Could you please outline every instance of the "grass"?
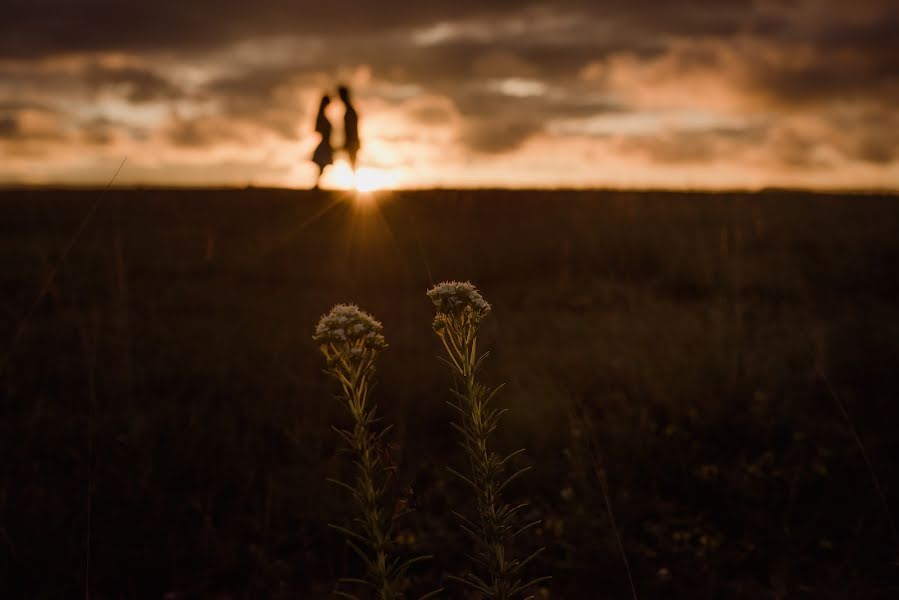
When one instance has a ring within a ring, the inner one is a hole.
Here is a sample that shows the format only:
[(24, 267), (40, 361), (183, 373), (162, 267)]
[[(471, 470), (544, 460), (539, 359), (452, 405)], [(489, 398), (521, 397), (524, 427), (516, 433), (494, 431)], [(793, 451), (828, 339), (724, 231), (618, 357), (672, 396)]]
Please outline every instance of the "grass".
[(365, 208), (331, 195), (270, 190), (109, 191), (14, 345), (6, 346), (97, 194), (41, 191), (0, 193), (0, 351), (7, 356), (0, 383), (0, 596), (42, 598), (328, 597), (335, 580), (358, 572), (360, 563), (328, 525), (352, 511), (351, 498), (326, 481), (344, 461), (330, 426), (344, 417), (311, 336), (311, 325), (336, 302), (357, 302), (381, 321), (390, 346), (378, 360), (378, 412), (393, 428), (394, 458), (415, 512), (404, 518), (394, 540), (406, 556), (435, 555), (411, 569), (410, 598), (445, 585), (451, 598), (463, 593), (446, 575), (465, 572), (467, 540), (450, 515), (468, 491), (442, 467), (466, 464), (453, 431), (442, 346), (428, 327), (434, 315), (424, 290), (443, 279), (471, 279), (494, 307), (479, 331), (479, 347), (491, 352), (484, 379), (508, 384), (493, 402), (510, 410), (493, 440), (499, 453), (526, 447), (532, 472), (509, 486), (508, 498), (530, 504), (523, 520), (543, 520), (520, 541), (525, 548), (547, 547), (532, 575), (553, 574), (540, 594), (551, 599), (633, 595), (606, 504), (611, 507), (639, 598), (893, 597), (899, 590), (896, 539), (853, 434), (821, 373), (839, 397), (865, 447), (893, 515), (899, 503), (899, 436), (896, 432), (899, 342), (899, 204), (895, 197), (815, 195), (783, 192), (752, 195), (572, 192), (451, 191), (399, 193)]

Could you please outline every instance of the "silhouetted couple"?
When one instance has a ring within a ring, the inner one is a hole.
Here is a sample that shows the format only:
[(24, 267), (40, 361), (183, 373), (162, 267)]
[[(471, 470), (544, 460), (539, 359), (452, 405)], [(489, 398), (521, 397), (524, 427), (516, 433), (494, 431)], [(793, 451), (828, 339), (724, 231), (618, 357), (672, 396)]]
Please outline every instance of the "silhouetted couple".
[[(317, 165), (319, 170), (316, 181), (315, 190), (319, 188), (319, 182), (326, 166), (334, 162), (334, 149), (331, 144), (332, 125), (325, 115), (325, 111), (331, 100), (328, 95), (323, 95), (316, 119), (316, 132), (321, 135), (321, 140), (313, 154), (312, 160)], [(337, 91), (341, 101), (345, 105), (344, 126), (344, 143), (341, 149), (346, 152), (352, 171), (355, 176), (356, 160), (360, 147), (360, 142), (358, 134), (358, 115), (350, 100), (350, 93), (348, 87), (340, 86)]]

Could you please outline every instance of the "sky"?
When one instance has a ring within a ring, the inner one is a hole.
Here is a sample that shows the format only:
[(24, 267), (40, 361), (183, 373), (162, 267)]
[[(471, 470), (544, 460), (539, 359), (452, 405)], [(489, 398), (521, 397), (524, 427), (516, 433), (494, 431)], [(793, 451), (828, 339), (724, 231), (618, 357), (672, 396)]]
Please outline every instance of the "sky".
[[(779, 186), (824, 189), (899, 189), (899, 2), (888, 0), (570, 0), (538, 3), (508, 0), (255, 0), (3, 0), (0, 22), (0, 184), (104, 184), (126, 156), (119, 184), (310, 186), (317, 171), (309, 160), (318, 141), (313, 125), (320, 98), (341, 83), (351, 86), (360, 119), (360, 171), (375, 184), (399, 187), (585, 187), (745, 189)], [(341, 185), (349, 169), (341, 163), (326, 171), (325, 184)], [(335, 126), (335, 146), (340, 146), (341, 104), (334, 101), (327, 112)]]

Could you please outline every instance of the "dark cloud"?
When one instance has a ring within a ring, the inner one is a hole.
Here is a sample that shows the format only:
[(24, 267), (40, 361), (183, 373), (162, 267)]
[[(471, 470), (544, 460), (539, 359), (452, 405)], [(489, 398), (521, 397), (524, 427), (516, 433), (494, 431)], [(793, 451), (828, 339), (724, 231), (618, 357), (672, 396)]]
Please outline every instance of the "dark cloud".
[(836, 114), (829, 120), (832, 124), (831, 137), (838, 148), (846, 156), (873, 164), (885, 165), (899, 159), (899, 116), (893, 107), (878, 109), (871, 109), (859, 114), (852, 110), (847, 114)]
[(622, 152), (640, 154), (654, 162), (668, 164), (698, 164), (719, 160), (723, 157), (733, 157), (736, 152), (741, 152), (749, 145), (757, 145), (765, 140), (767, 133), (767, 127), (752, 126), (743, 128), (735, 128), (719, 127), (707, 129), (677, 129), (665, 131), (650, 135), (642, 134), (621, 137), (615, 146)]
[(200, 50), (257, 36), (290, 35), (350, 34), (393, 30), (437, 21), (502, 15), (514, 12), (523, 5), (516, 0), (429, 0), (392, 5), (387, 10), (382, 0), (357, 0), (350, 4), (337, 2), (327, 3), (309, 0), (267, 0), (263, 2), (247, 2), (243, 0), (162, 0), (150, 3), (139, 0), (83, 0), (76, 3), (69, 0), (7, 0), (3, 20), (0, 24), (0, 55), (23, 57), (45, 55), (59, 52), (116, 50), (135, 51)]
[(11, 139), (16, 138), (19, 131), (19, 124), (17, 119), (11, 116), (5, 115), (0, 116), (0, 138)]
[(38, 103), (14, 102), (0, 103), (0, 140), (9, 141), (26, 141), (45, 142), (62, 140), (66, 136), (59, 122), (60, 114)]
[(212, 80), (195, 92), (196, 98), (219, 103), (221, 116), (241, 120), (252, 120), (262, 127), (286, 139), (295, 139), (302, 124), (309, 120), (309, 108), (301, 102), (297, 92), (314, 84), (309, 78), (311, 71), (303, 65), (288, 64), (283, 66), (263, 68), (250, 67), (240, 72)]
[[(729, 36), (738, 33), (784, 36), (811, 35), (819, 31), (823, 40), (868, 41), (867, 26), (886, 35), (888, 31), (881, 19), (895, 10), (889, 0), (862, 0), (849, 4), (835, 0), (822, 0), (811, 6), (790, 1), (750, 0), (679, 0), (668, 2), (653, 0), (558, 0), (551, 4), (514, 0), (420, 0), (416, 2), (393, 2), (387, 9), (382, 0), (357, 0), (351, 3), (322, 3), (317, 0), (267, 0), (253, 3), (240, 0), (161, 0), (151, 3), (140, 0), (6, 0), (3, 20), (0, 24), (0, 53), (10, 56), (30, 56), (63, 52), (101, 50), (154, 51), (203, 49), (255, 37), (278, 35), (352, 35), (404, 30), (441, 23), (481, 22), (484, 26), (479, 37), (496, 38), (525, 37), (535, 29), (545, 29), (555, 16), (575, 17), (552, 29), (551, 41), (564, 42), (617, 36), (624, 31), (647, 40), (660, 35)], [(846, 28), (846, 16), (872, 14), (871, 25)], [(811, 21), (811, 9), (815, 22), (824, 21), (812, 32), (796, 23)], [(494, 26), (498, 22), (508, 23), (505, 27)]]
[[(411, 81), (447, 88), (471, 78), (504, 77), (572, 78), (588, 62), (601, 61), (625, 52), (643, 61), (669, 54), (672, 41), (682, 39), (732, 41), (736, 35), (759, 42), (743, 48), (745, 84), (756, 87), (774, 102), (807, 103), (847, 96), (860, 97), (880, 92), (895, 96), (899, 74), (899, 12), (886, 0), (862, 0), (848, 4), (834, 0), (821, 0), (814, 5), (786, 0), (682, 0), (671, 2), (652, 0), (561, 0), (550, 5), (509, 0), (429, 0), (393, 4), (386, 11), (381, 0), (364, 0), (350, 4), (283, 0), (248, 2), (241, 0), (162, 0), (152, 3), (134, 0), (8, 0), (0, 25), (0, 56), (26, 57), (88, 51), (170, 54), (187, 57), (239, 42), (280, 35), (299, 40), (316, 39), (327, 45), (311, 65), (308, 57), (298, 56), (293, 68), (329, 70), (336, 66), (365, 62), (380, 76), (391, 76), (401, 69)], [(160, 73), (128, 66), (120, 69), (96, 68), (84, 76), (92, 83), (128, 87), (131, 100), (140, 102), (175, 96), (179, 90)], [(286, 75), (277, 67), (257, 66), (259, 71), (220, 81), (218, 91), (226, 97), (242, 96), (245, 88), (259, 93), (278, 85)], [(677, 49), (677, 69), (687, 71), (728, 69), (712, 44)], [(433, 30), (431, 37), (417, 38), (411, 32)]]
[[(314, 96), (357, 68), (367, 69), (358, 89), (359, 105), (402, 113), (414, 130), (401, 128), (379, 133), (383, 142), (411, 143), (453, 128), (456, 142), (465, 153), (499, 155), (513, 152), (539, 135), (614, 141), (618, 150), (660, 163), (689, 165), (722, 157), (746, 157), (764, 146), (773, 161), (790, 168), (814, 168), (841, 158), (870, 165), (888, 165), (897, 160), (896, 107), (899, 103), (899, 13), (894, 0), (606, 0), (558, 0), (552, 3), (511, 0), (453, 0), (321, 2), (309, 0), (157, 0), (6, 0), (0, 22), (0, 138), (8, 148), (17, 141), (73, 137), (98, 148), (121, 140), (153, 137), (182, 150), (253, 144), (266, 137), (293, 143), (309, 133)], [(601, 117), (683, 110), (685, 105), (702, 114), (723, 113), (737, 124), (723, 126), (713, 118), (698, 127), (662, 122), (653, 130), (592, 131), (590, 123)], [(13, 99), (26, 105), (2, 107)], [(413, 97), (437, 100), (412, 103)]]
[(200, 117), (193, 119), (176, 119), (165, 132), (167, 138), (176, 146), (186, 148), (207, 148), (222, 144), (247, 144), (253, 141), (253, 126), (242, 123), (237, 123), (232, 120), (219, 117)]
[(889, 133), (889, 136), (868, 134), (863, 136), (858, 142), (856, 156), (860, 159), (866, 162), (881, 165), (887, 165), (897, 159), (897, 148), (899, 145), (895, 135)]
[(744, 127), (715, 127), (704, 129), (672, 129), (649, 135), (622, 136), (618, 139), (616, 146), (622, 152), (640, 154), (657, 164), (700, 164), (718, 161), (738, 161), (750, 154), (756, 154), (755, 160), (773, 167), (779, 166), (794, 169), (809, 169), (832, 168), (840, 161), (845, 159), (875, 165), (888, 165), (899, 157), (899, 118), (886, 113), (872, 113), (866, 116), (849, 118), (830, 114), (824, 125), (810, 129), (787, 119), (774, 119)]
[(451, 121), (453, 114), (451, 110), (445, 106), (431, 104), (412, 109), (408, 114), (411, 119), (418, 123), (431, 126), (436, 125), (444, 125)]
[(799, 55), (804, 49), (785, 49), (780, 52), (780, 59), (774, 64), (748, 56), (747, 65), (750, 87), (767, 96), (777, 103), (789, 105), (812, 105), (842, 99), (870, 99), (894, 103), (899, 101), (899, 35), (895, 47), (881, 54), (871, 55), (856, 50), (838, 49), (822, 49), (806, 59)]
[(133, 66), (117, 67), (109, 67), (96, 64), (91, 64), (82, 75), (83, 81), (88, 85), (97, 90), (114, 89), (122, 89), (126, 98), (133, 103), (142, 103), (176, 98), (184, 95), (181, 89), (166, 78), (159, 74), (147, 68)]
[(32, 101), (8, 100), (0, 100), (0, 115), (9, 115), (9, 114), (21, 111), (30, 110), (48, 113), (54, 113), (55, 111), (50, 106), (45, 103)]
[(462, 140), (466, 147), (475, 152), (487, 154), (498, 154), (508, 152), (517, 148), (532, 136), (540, 132), (541, 128), (540, 124), (530, 121), (499, 121), (479, 120), (470, 124), (463, 136)]
[(88, 120), (80, 124), (80, 139), (86, 144), (93, 147), (100, 147), (112, 145), (120, 136), (125, 135), (138, 140), (145, 138), (147, 134), (139, 128), (135, 128), (125, 123), (102, 117)]
[[(772, 3), (737, 0), (685, 0), (661, 3), (654, 0), (559, 0), (551, 4), (513, 0), (420, 0), (416, 2), (394, 2), (387, 9), (382, 0), (357, 0), (351, 3), (325, 3), (309, 0), (267, 0), (259, 3), (240, 0), (161, 0), (151, 3), (140, 0), (7, 0), (0, 30), (0, 53), (10, 56), (34, 56), (61, 52), (107, 50), (145, 51), (192, 50), (207, 48), (253, 37), (277, 35), (334, 35), (394, 31), (440, 23), (480, 21), (485, 23), (486, 35), (510, 33), (523, 36), (555, 15), (583, 15), (615, 26), (653, 34), (668, 33), (687, 35), (729, 35), (747, 28), (762, 19), (770, 30), (774, 15), (761, 9)], [(597, 37), (588, 19), (574, 19), (564, 33), (581, 30), (582, 36)], [(505, 20), (513, 25), (491, 31), (491, 22)]]
[(238, 72), (213, 79), (202, 86), (198, 93), (211, 99), (220, 98), (226, 98), (233, 101), (245, 101), (255, 108), (254, 104), (262, 100), (268, 104), (277, 100), (277, 91), (291, 85), (299, 85), (311, 83), (309, 75), (316, 72), (301, 64), (288, 63), (284, 65), (268, 67), (249, 66)]

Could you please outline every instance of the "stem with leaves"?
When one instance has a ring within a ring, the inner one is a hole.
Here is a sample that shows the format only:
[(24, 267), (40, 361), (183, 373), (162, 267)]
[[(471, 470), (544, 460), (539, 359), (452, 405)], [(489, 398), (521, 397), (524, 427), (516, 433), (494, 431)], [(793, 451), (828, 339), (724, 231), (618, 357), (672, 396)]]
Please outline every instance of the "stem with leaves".
[[(358, 514), (349, 526), (330, 525), (345, 536), (347, 545), (355, 552), (366, 566), (365, 578), (341, 578), (340, 583), (358, 584), (369, 588), (373, 597), (379, 600), (394, 600), (402, 597), (401, 591), (409, 566), (431, 557), (418, 557), (404, 561), (389, 554), (394, 521), (408, 511), (395, 512), (385, 508), (385, 493), (394, 469), (383, 440), (391, 427), (377, 428), (376, 407), (370, 402), (369, 395), (373, 383), (375, 358), (386, 347), (381, 324), (353, 305), (337, 305), (319, 322), (313, 337), (327, 361), (326, 372), (340, 384), (340, 399), (352, 418), (352, 429), (334, 428), (346, 444), (353, 457), (355, 475), (351, 484), (334, 479), (328, 480), (348, 491), (357, 505)], [(358, 600), (358, 596), (341, 590), (334, 590), (335, 595)]]
[(449, 365), (457, 382), (457, 389), (453, 391), (456, 401), (449, 404), (459, 415), (459, 422), (451, 423), (460, 436), (460, 443), (468, 458), (469, 470), (468, 475), (449, 469), (474, 491), (478, 515), (471, 519), (457, 512), (461, 527), (475, 542), (477, 550), (472, 557), (477, 569), (458, 579), (490, 599), (507, 600), (518, 597), (548, 576), (524, 582), (520, 576), (522, 569), (541, 553), (542, 548), (522, 560), (512, 557), (513, 540), (520, 533), (540, 523), (536, 520), (521, 527), (516, 526), (518, 512), (527, 505), (512, 506), (503, 501), (502, 494), (505, 488), (529, 468), (523, 468), (508, 474), (506, 467), (511, 460), (523, 453), (523, 448), (502, 458), (490, 449), (489, 439), (506, 411), (492, 408), (489, 403), (502, 386), (491, 389), (478, 381), (477, 376), (488, 354), (477, 355), (477, 337), (481, 321), (491, 308), (470, 283), (447, 282), (434, 287), (427, 293), (437, 307), (434, 329), (446, 350)]

